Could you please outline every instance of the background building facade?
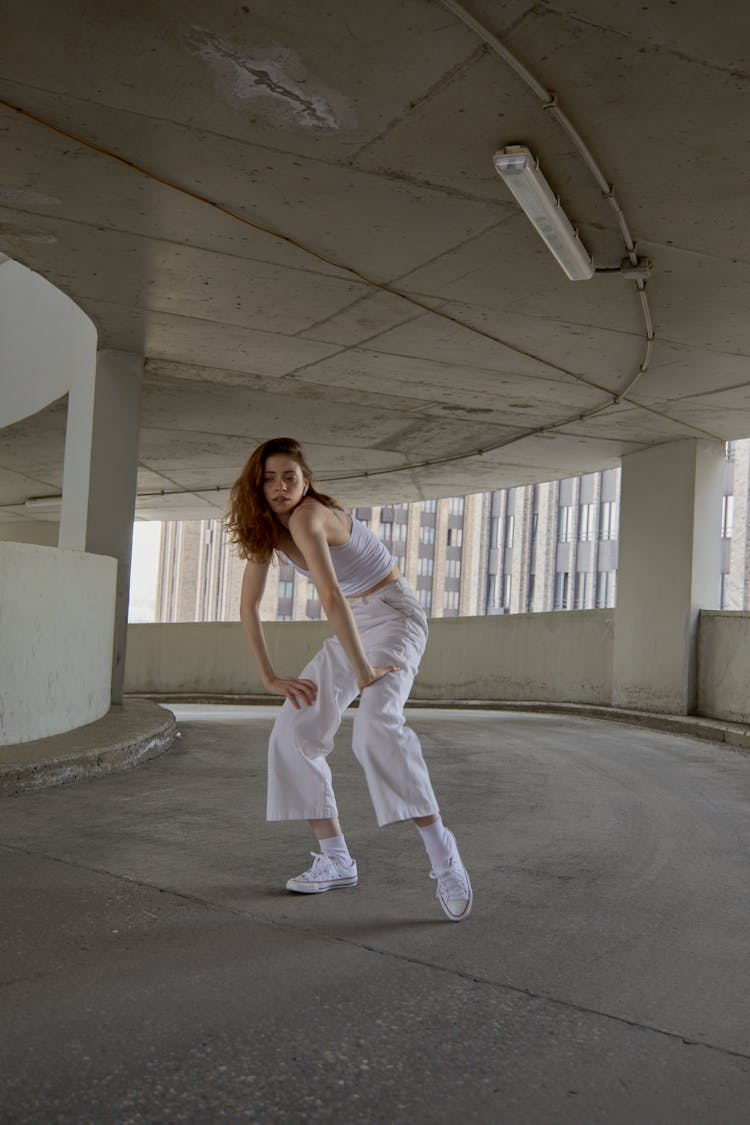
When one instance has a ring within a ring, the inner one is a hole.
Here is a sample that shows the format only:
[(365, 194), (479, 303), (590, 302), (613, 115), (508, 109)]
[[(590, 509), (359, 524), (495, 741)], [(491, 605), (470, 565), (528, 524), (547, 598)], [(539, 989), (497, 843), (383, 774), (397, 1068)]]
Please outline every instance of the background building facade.
[[(444, 617), (607, 608), (616, 605), (620, 487), (620, 468), (556, 481), (444, 499), (350, 509), (387, 545), (430, 617)], [(157, 585), (156, 621), (238, 620), (241, 578), (244, 564), (226, 538), (220, 521), (186, 521), (163, 523)], [(721, 519), (722, 552), (721, 609), (750, 609), (749, 494), (750, 440), (727, 443)], [(284, 562), (271, 568), (260, 612), (265, 620), (300, 620), (320, 618), (321, 608), (314, 585)]]

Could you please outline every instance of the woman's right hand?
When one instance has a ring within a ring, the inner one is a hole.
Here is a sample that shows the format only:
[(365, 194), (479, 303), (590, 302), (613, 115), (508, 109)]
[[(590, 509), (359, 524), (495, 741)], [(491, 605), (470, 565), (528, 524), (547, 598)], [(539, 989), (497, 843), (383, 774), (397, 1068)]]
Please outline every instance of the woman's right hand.
[(295, 709), (299, 710), (301, 702), (305, 707), (313, 704), (317, 698), (317, 684), (307, 679), (274, 677), (265, 684), (266, 689), (272, 694), (284, 696), (292, 705)]
[(391, 665), (387, 666), (372, 666), (368, 675), (358, 680), (358, 685), (361, 691), (376, 683), (381, 679), (390, 673), (401, 671), (400, 666), (396, 665)]

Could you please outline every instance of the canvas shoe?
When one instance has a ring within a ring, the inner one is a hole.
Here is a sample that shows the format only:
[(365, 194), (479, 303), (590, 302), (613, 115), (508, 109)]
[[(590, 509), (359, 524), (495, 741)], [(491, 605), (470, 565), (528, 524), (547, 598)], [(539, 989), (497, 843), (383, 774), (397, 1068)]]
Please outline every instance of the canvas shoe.
[(343, 887), (351, 887), (356, 885), (358, 880), (356, 863), (353, 859), (349, 865), (338, 857), (329, 857), (311, 851), (314, 861), (310, 869), (291, 879), (286, 884), (286, 890), (298, 893), (318, 893)]
[(461, 860), (454, 835), (448, 832), (452, 839), (452, 853), (447, 866), (431, 870), (430, 878), (437, 880), (437, 898), (445, 914), (452, 922), (463, 921), (470, 913), (473, 901), (473, 893), (468, 874)]

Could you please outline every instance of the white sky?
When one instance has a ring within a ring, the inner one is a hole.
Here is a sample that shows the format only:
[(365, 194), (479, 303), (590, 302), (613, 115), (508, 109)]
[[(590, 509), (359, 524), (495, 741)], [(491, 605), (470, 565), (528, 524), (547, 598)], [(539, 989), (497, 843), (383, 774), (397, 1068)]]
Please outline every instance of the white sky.
[(156, 587), (160, 541), (162, 526), (161, 522), (153, 521), (139, 521), (134, 524), (131, 563), (131, 574), (129, 612), (128, 618), (130, 622), (151, 622), (155, 621)]

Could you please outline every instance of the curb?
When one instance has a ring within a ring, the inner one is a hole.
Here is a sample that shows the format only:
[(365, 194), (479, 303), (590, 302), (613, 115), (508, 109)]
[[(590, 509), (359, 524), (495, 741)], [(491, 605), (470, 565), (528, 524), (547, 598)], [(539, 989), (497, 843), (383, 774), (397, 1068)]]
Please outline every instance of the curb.
[(85, 779), (95, 778), (132, 768), (165, 752), (174, 742), (178, 726), (172, 712), (152, 702), (140, 700), (127, 700), (121, 705), (113, 705), (108, 713), (99, 720), (68, 732), (29, 742), (0, 747), (0, 797), (10, 797)]
[[(606, 706), (598, 704), (503, 700), (427, 700), (412, 698), (407, 701), (407, 708), (493, 711), (553, 714), (610, 721), (722, 744), (733, 750), (750, 753), (750, 724), (731, 722), (709, 717), (653, 713)], [(137, 697), (167, 704), (191, 703), (213, 705), (281, 706), (282, 698), (259, 694), (154, 693)]]

